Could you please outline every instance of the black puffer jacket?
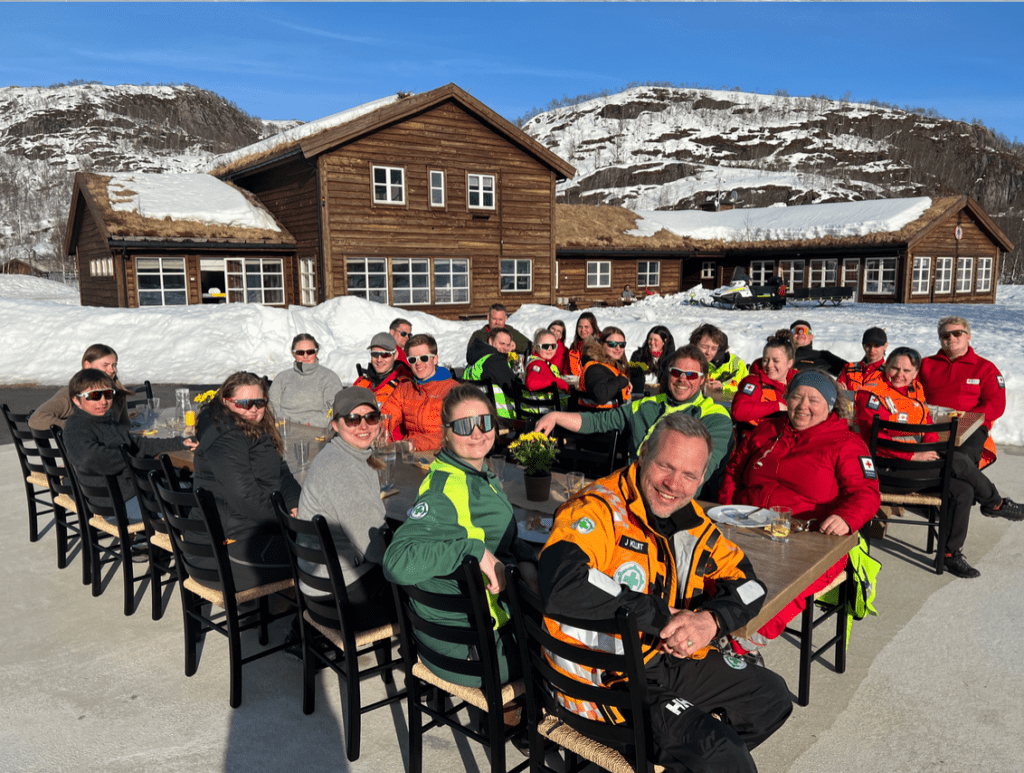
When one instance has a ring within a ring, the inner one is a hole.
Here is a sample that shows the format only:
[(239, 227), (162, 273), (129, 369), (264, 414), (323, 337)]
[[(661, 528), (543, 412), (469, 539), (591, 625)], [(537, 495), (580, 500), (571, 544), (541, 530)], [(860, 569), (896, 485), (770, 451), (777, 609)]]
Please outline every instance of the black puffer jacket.
[(242, 430), (227, 417), (218, 415), (217, 407), (212, 407), (200, 414), (197, 424), (198, 447), (194, 458), (194, 487), (208, 489), (214, 496), (226, 537), (238, 541), (247, 540), (258, 532), (279, 530), (270, 497), (273, 491), (280, 490), (289, 509), (297, 506), (301, 490), (269, 436), (264, 434), (256, 441), (249, 440)]
[(796, 349), (794, 368), (799, 371), (815, 369), (825, 370), (834, 377), (838, 378), (847, 362), (830, 351), (814, 349), (813, 343)]

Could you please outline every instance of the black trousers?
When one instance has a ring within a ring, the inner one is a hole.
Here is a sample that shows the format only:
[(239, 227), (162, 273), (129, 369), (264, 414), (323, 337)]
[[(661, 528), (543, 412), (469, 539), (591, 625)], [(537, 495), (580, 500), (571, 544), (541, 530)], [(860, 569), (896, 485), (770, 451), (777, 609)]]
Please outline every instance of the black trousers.
[(946, 552), (953, 552), (962, 548), (966, 540), (971, 508), (975, 502), (986, 507), (993, 507), (999, 504), (1002, 498), (994, 485), (977, 467), (977, 460), (958, 450), (954, 453), (952, 477), (950, 484), (950, 496), (952, 500), (952, 514), (950, 531), (946, 547)]
[[(702, 660), (678, 659), (663, 655), (647, 666), (649, 696), (652, 700), (651, 720), (656, 762), (674, 773), (756, 773), (756, 768), (750, 752), (782, 726), (793, 711), (790, 692), (783, 678), (764, 667), (748, 665), (738, 670), (729, 665), (719, 652), (712, 652)], [(723, 716), (721, 721), (711, 716), (712, 712)]]

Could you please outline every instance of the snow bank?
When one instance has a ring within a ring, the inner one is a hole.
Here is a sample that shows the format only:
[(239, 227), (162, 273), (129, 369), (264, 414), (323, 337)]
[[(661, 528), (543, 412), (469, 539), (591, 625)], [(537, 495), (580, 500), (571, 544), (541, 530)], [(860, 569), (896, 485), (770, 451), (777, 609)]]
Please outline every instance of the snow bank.
[[(393, 308), (351, 297), (337, 298), (313, 308), (293, 307), (286, 310), (240, 304), (165, 308), (113, 309), (74, 306), (73, 291), (61, 285), (30, 277), (0, 276), (0, 349), (6, 354), (0, 362), (0, 384), (62, 384), (78, 368), (82, 352), (92, 343), (105, 342), (118, 350), (124, 381), (216, 383), (240, 368), (273, 375), (290, 366), (289, 344), (298, 332), (311, 332), (321, 344), (321, 361), (351, 383), (357, 362), (367, 362), (366, 348), (373, 334), (386, 330), (394, 316), (410, 319), (414, 332), (431, 332), (438, 340), (441, 363), (462, 367), (468, 337), (481, 323), (442, 320), (421, 312)], [(997, 364), (1006, 379), (1007, 411), (994, 428), (996, 442), (1024, 445), (1024, 344), (1017, 330), (1024, 313), (1024, 286), (1000, 286), (996, 305), (931, 305), (859, 304), (750, 312), (721, 310), (689, 304), (690, 293), (648, 298), (629, 307), (594, 310), (601, 325), (613, 324), (625, 330), (629, 353), (655, 324), (667, 324), (678, 344), (688, 340), (689, 332), (704, 321), (716, 324), (728, 334), (732, 350), (748, 362), (759, 356), (767, 335), (799, 318), (809, 320), (816, 335), (815, 344), (851, 361), (862, 357), (861, 334), (874, 325), (886, 328), (891, 346), (909, 345), (928, 355), (938, 350), (936, 323), (940, 317), (956, 313), (971, 320), (976, 351)], [(560, 318), (573, 330), (578, 314), (548, 306), (526, 305), (510, 316), (510, 323), (526, 335)]]

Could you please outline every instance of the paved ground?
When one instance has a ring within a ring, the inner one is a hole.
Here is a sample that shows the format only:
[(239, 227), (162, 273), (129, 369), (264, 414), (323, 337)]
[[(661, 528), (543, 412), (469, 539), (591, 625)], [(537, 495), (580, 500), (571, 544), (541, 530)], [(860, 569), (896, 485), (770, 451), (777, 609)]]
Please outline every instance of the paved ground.
[[(0, 446), (0, 501), (6, 503), (0, 525), (0, 623), (5, 637), (0, 659), (0, 772), (101, 771), (105, 773), (305, 770), (403, 773), (406, 769), (406, 724), (402, 709), (384, 709), (364, 718), (362, 758), (351, 764), (344, 759), (339, 685), (333, 674), (319, 679), (316, 712), (308, 717), (301, 713), (300, 663), (282, 654), (244, 668), (242, 707), (232, 711), (227, 702), (226, 641), (210, 636), (195, 677), (183, 677), (180, 607), (176, 591), (169, 593), (166, 617), (154, 623), (145, 605), (130, 619), (121, 614), (120, 575), (113, 574), (103, 595), (94, 599), (80, 581), (79, 556), (63, 572), (56, 569), (52, 527), (37, 544), (28, 543), (25, 502), (12, 445)], [(753, 754), (761, 772), (928, 773), (984, 770), (993, 773), (1024, 770), (1019, 753), (1024, 717), (1024, 676), (1017, 648), (1024, 611), (1019, 576), (1024, 547), (1024, 525), (981, 517), (976, 511), (965, 552), (983, 576), (972, 581), (937, 576), (924, 568), (921, 528), (897, 527), (874, 548), (882, 563), (878, 604), (882, 615), (854, 624), (847, 674), (837, 675), (820, 663), (813, 666), (811, 706), (797, 709), (788, 723)], [(428, 734), (424, 771), (486, 771), (486, 759), (454, 741), (449, 731)], [(1005, 453), (990, 472), (1005, 494), (1024, 500), (1024, 456)], [(796, 686), (797, 649), (782, 639), (766, 649), (767, 664)], [(366, 684), (370, 698), (384, 693), (377, 681)]]

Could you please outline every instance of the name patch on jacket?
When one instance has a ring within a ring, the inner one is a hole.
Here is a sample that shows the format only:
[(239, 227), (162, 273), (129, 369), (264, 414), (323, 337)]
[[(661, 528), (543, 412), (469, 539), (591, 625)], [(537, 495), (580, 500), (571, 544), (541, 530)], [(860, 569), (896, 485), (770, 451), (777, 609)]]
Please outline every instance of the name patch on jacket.
[(756, 386), (752, 383), (747, 383), (743, 388), (743, 393), (747, 395), (751, 395), (755, 392)]
[(966, 379), (966, 383), (969, 385), (980, 385), (980, 379), (974, 379), (968, 378), (970, 379)]
[(1000, 389), (1005, 389), (1005, 384), (1004, 379), (1001, 375), (997, 375), (996, 377), (997, 383)]
[(647, 555), (649, 546), (646, 542), (633, 539), (625, 535), (620, 538), (619, 546), (627, 550), (641, 554)]
[(861, 456), (859, 459), (865, 479), (877, 479), (877, 473), (874, 466), (873, 459), (870, 457)]

